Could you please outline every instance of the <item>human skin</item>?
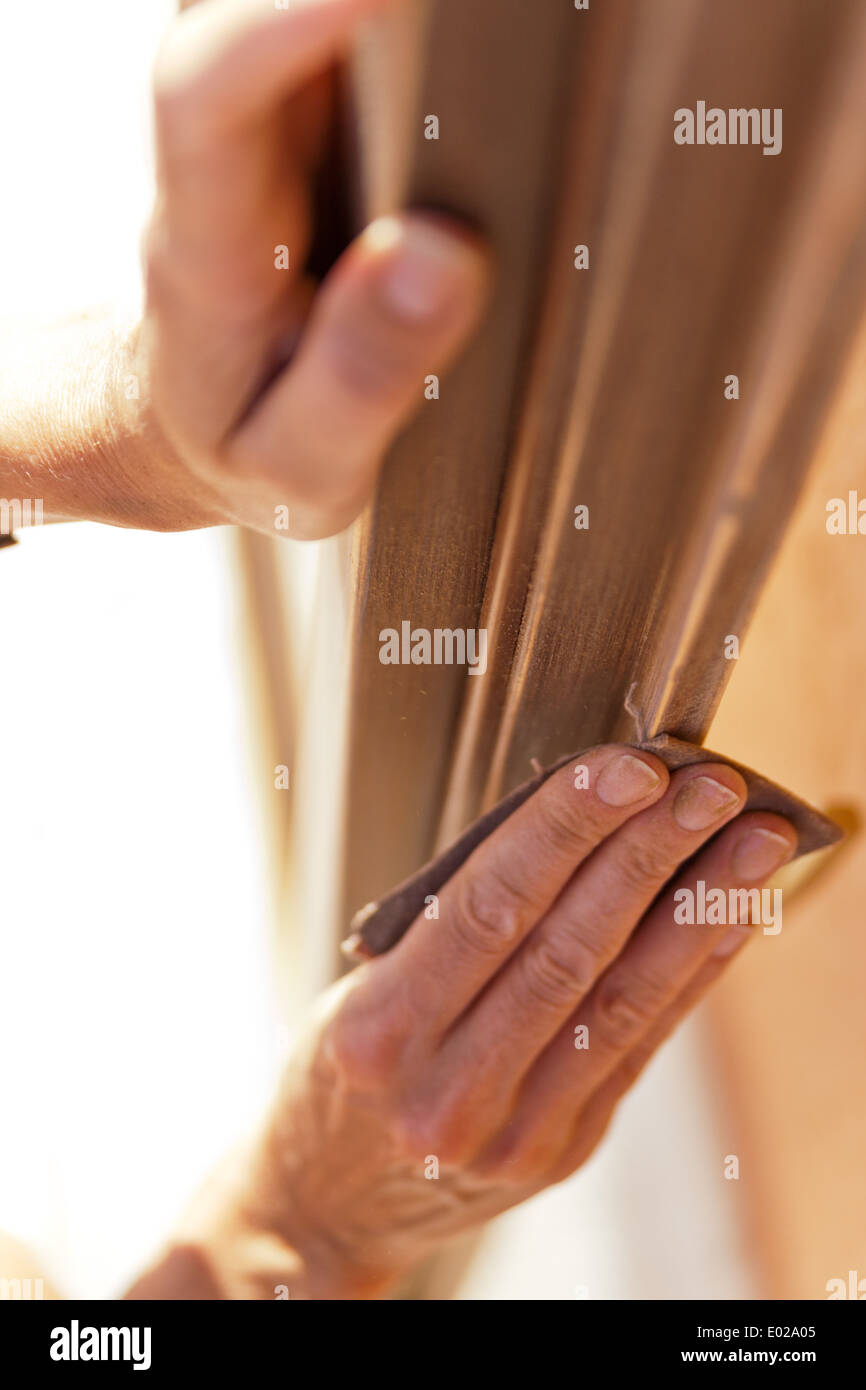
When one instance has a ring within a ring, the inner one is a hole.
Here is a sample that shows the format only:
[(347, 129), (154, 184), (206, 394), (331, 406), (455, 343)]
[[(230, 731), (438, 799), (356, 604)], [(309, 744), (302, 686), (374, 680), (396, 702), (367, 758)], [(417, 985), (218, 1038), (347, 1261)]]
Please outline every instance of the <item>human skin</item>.
[[(217, 1174), (130, 1297), (159, 1298), (330, 1298), (379, 1298), (425, 1254), (574, 1171), (599, 1142), (617, 1102), (654, 1051), (754, 931), (677, 926), (672, 917), (672, 891), (702, 879), (714, 887), (757, 887), (795, 851), (795, 831), (778, 816), (741, 815), (746, 788), (732, 768), (701, 765), (672, 775), (649, 753), (607, 747), (585, 754), (590, 787), (577, 790), (569, 767), (555, 775), (474, 853), (441, 894), (438, 920), (419, 919), (391, 953), (361, 966), (322, 997), (259, 1134)], [(86, 519), (165, 531), (236, 522), (273, 534), (275, 508), (289, 507), (292, 536), (317, 538), (346, 527), (369, 497), (387, 444), (412, 412), (427, 373), (444, 370), (482, 312), (489, 272), (484, 248), (472, 234), (442, 219), (414, 211), (373, 226), (349, 249), (316, 294), (302, 272), (311, 236), (310, 179), (328, 126), (328, 70), (361, 19), (385, 7), (386, 0), (321, 0), (276, 11), (271, 0), (208, 0), (176, 21), (154, 75), (159, 191), (145, 244), (146, 310), (141, 324), (126, 334), (95, 318), (50, 327), (27, 344), (11, 331), (0, 337), (0, 489), (5, 497), (40, 497), (46, 519)], [(274, 248), (290, 247), (292, 271), (275, 269)], [(622, 757), (636, 782), (629, 801), (623, 773), (612, 770)], [(589, 1048), (575, 1048), (575, 1027), (589, 1026)]]
[[(208, 0), (177, 17), (162, 46), (153, 74), (158, 193), (144, 242), (145, 310), (141, 323), (126, 331), (93, 315), (25, 334), (21, 324), (0, 325), (0, 490), (5, 498), (42, 499), (45, 520), (85, 519), (164, 531), (234, 522), (280, 536), (315, 539), (345, 529), (367, 502), (389, 442), (421, 401), (425, 376), (443, 372), (480, 317), (489, 277), (486, 252), (476, 236), (446, 218), (418, 210), (375, 221), (349, 246), (318, 289), (304, 271), (313, 235), (313, 183), (330, 125), (333, 67), (360, 22), (386, 7), (387, 0), (313, 0), (277, 10), (271, 0)], [(276, 268), (287, 252), (291, 269)]]
[[(738, 773), (724, 765), (699, 765), (669, 775), (661, 762), (643, 751), (605, 745), (583, 756), (590, 787), (577, 790), (571, 766), (557, 773), (478, 848), (440, 894), (438, 920), (419, 917), (391, 953), (362, 965), (325, 994), (288, 1066), (271, 1115), (251, 1147), (214, 1181), (162, 1257), (134, 1288), (131, 1297), (275, 1298), (358, 1299), (382, 1297), (416, 1263), (451, 1237), (471, 1229), (576, 1171), (598, 1144), (619, 1101), (659, 1046), (759, 926), (684, 926), (674, 922), (674, 891), (698, 882), (721, 889), (758, 887), (795, 852), (796, 833), (786, 821), (767, 813), (741, 813), (747, 788)], [(588, 1046), (577, 1048), (575, 1030), (586, 1024)]]

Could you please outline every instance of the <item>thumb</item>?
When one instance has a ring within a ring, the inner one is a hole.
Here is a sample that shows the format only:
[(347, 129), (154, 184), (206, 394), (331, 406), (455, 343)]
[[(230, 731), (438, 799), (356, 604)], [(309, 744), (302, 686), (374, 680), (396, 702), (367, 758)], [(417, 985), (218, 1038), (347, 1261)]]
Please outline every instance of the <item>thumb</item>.
[(273, 486), (294, 510), (293, 534), (311, 538), (334, 533), (348, 525), (363, 507), (373, 487), (387, 446), (422, 398), (424, 379), (445, 367), (477, 321), (487, 292), (488, 260), (480, 240), (442, 215), (410, 213), (376, 220), (341, 257), (316, 298), (297, 355), (227, 442), (227, 465), (237, 477)]

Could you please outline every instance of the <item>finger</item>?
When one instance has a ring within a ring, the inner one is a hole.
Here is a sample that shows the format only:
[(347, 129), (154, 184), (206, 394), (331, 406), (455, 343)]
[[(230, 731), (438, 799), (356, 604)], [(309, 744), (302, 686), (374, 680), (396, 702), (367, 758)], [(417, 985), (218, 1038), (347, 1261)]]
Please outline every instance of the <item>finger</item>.
[(556, 773), (475, 850), (438, 896), (439, 919), (418, 918), (394, 949), (366, 968), (372, 1017), (400, 1000), (417, 1034), (427, 1039), (441, 1035), (462, 1013), (549, 908), (577, 868), (619, 825), (663, 795), (668, 782), (667, 770), (658, 759), (644, 752), (618, 746), (605, 746), (591, 750)]
[(527, 1077), (515, 1123), (499, 1156), (507, 1150), (520, 1164), (539, 1160), (539, 1150), (551, 1155), (572, 1128), (573, 1120), (607, 1079), (681, 996), (692, 978), (715, 951), (725, 951), (739, 943), (742, 931), (728, 924), (710, 925), (680, 923), (683, 889), (699, 900), (701, 884), (723, 892), (727, 914), (741, 911), (744, 904), (738, 890), (754, 890), (795, 853), (797, 833), (785, 820), (765, 812), (738, 817), (687, 869), (651, 911), (618, 959), (605, 973), (551, 1043)]
[(469, 1067), (485, 1104), (509, 1104), (516, 1085), (622, 950), (637, 925), (675, 870), (742, 808), (748, 790), (740, 774), (725, 765), (701, 765), (676, 772), (663, 799), (631, 819), (609, 837), (571, 881), (546, 916), (446, 1040), (437, 1063), (446, 1072), (460, 1061)]
[[(796, 852), (796, 830), (780, 817), (762, 812), (741, 817), (684, 873), (649, 914), (625, 950), (574, 1017), (574, 1027), (584, 1023), (589, 1031), (591, 1062), (587, 1067), (586, 1085), (592, 1086), (591, 1071), (607, 1072), (633, 1046), (653, 1022), (676, 998), (700, 965), (717, 950), (741, 939), (736, 924), (748, 920), (748, 912), (761, 909), (759, 887)], [(768, 894), (766, 931), (775, 933), (774, 904)], [(687, 915), (724, 919), (692, 922), (677, 920)], [(710, 912), (706, 911), (706, 897), (714, 889)], [(697, 910), (691, 913), (684, 910), (688, 904)]]
[(329, 535), (351, 523), (366, 502), (388, 444), (414, 408), (423, 401), (425, 377), (442, 371), (477, 321), (487, 290), (487, 259), (478, 239), (441, 216), (416, 213), (378, 220), (356, 241), (329, 275), (316, 301), (296, 357), (227, 442), (228, 466), (240, 478), (267, 480), (278, 490), (291, 467), (291, 494), (299, 511), (292, 535)]
[(709, 958), (705, 959), (674, 1003), (658, 1019), (640, 1041), (617, 1065), (573, 1122), (572, 1135), (545, 1182), (555, 1183), (564, 1180), (586, 1161), (603, 1137), (620, 1101), (636, 1082), (649, 1063), (675, 1030), (690, 1014), (751, 938), (752, 932), (749, 927), (738, 927), (726, 934)]
[[(154, 75), (155, 133), (160, 200), (148, 247), (151, 278), (186, 296), (236, 305), (250, 315), (259, 296), (268, 303), (283, 292), (295, 268), (303, 268), (309, 241), (306, 156), (309, 133), (295, 112), (294, 128), (286, 129), (287, 101), (336, 58), (360, 21), (382, 7), (385, 0), (293, 0), (287, 9), (277, 8), (272, 0), (211, 0), (184, 13), (173, 25), (157, 59)], [(274, 273), (276, 248), (286, 246), (290, 275)]]
[(160, 110), (183, 111), (186, 144), (248, 131), (269, 118), (278, 106), (312, 76), (324, 69), (340, 55), (359, 23), (385, 7), (393, 0), (293, 0), (284, 8), (269, 0), (210, 0), (185, 12), (172, 26), (158, 56), (155, 68), (155, 88)]

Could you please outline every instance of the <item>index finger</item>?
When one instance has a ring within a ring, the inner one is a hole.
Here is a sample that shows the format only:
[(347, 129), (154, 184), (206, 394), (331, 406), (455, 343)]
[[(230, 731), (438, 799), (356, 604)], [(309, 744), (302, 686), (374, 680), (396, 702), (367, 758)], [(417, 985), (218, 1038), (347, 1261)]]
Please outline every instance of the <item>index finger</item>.
[(558, 896), (583, 861), (620, 825), (664, 795), (670, 777), (664, 764), (650, 753), (622, 746), (606, 745), (589, 751), (557, 772), (475, 850), (438, 896), (438, 917), (419, 916), (398, 944), (368, 972), (369, 987), (387, 994), (407, 989), (417, 1021), (425, 1033), (445, 1031), (492, 978)]

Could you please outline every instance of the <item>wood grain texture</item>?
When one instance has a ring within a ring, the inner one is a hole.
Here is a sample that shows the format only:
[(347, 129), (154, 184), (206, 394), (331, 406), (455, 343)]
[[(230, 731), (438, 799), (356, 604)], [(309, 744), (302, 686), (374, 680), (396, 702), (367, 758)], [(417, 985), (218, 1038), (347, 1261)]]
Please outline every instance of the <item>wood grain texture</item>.
[[(349, 720), (339, 874), (342, 925), (363, 902), (377, 900), (527, 777), (533, 757), (548, 766), (572, 747), (631, 735), (624, 699), (634, 684), (647, 734), (666, 732), (701, 743), (733, 664), (725, 658), (725, 637), (744, 638), (750, 614), (802, 486), (866, 292), (863, 48), (854, 5), (711, 5), (697, 1), (617, 2), (582, 13), (552, 2), (532, 6), (439, 0), (413, 28), (371, 36), (362, 64), (425, 36), (395, 105), (381, 96), (361, 113), (362, 143), (402, 147), (360, 165), (380, 171), (358, 217), (409, 201), (457, 210), (488, 230), (497, 258), (500, 289), (480, 338), (393, 450), (376, 500), (352, 538), (349, 667), (342, 705)], [(784, 152), (767, 159), (758, 147), (681, 147), (673, 142), (673, 111), (703, 93), (723, 105), (783, 108)], [(381, 666), (378, 634), (408, 619), (417, 628), (486, 628), (490, 668), (475, 681), (457, 666)], [(440, 141), (423, 141), (423, 116), (440, 116)], [(733, 371), (741, 378), (740, 400), (725, 400), (724, 380)], [(573, 269), (576, 243), (590, 246), (590, 270)], [(589, 530), (574, 530), (574, 506), (589, 506)]]
[[(344, 905), (369, 897), (368, 886), (393, 883), (395, 869), (424, 862), (435, 837), (466, 673), (458, 667), (384, 667), (378, 662), (379, 633), (408, 619), (417, 627), (478, 628), (496, 516), (532, 339), (535, 306), (544, 276), (548, 219), (558, 180), (554, 177), (578, 35), (567, 8), (548, 4), (543, 17), (520, 0), (442, 0), (430, 8), (424, 54), (400, 59), (408, 41), (405, 17), (389, 18), (359, 56), (359, 91), (363, 97), (391, 53), (398, 70), (421, 70), (413, 105), (401, 80), (395, 103), (381, 93), (358, 110), (362, 148), (381, 146), (386, 154), (360, 158), (360, 169), (377, 171), (360, 200), (358, 221), (407, 203), (454, 210), (491, 235), (501, 290), (478, 338), (443, 385), (443, 400), (428, 403), (392, 453), (376, 501), (356, 533), (354, 560), (356, 583), (350, 640), (353, 660), (352, 689), (347, 703), (351, 754), (346, 816), (351, 832)], [(438, 143), (423, 140), (423, 115), (438, 114), (442, 135)]]
[[(841, 7), (830, 26), (822, 7), (693, 6), (655, 4), (620, 13), (617, 102), (604, 83), (596, 101), (578, 85), (577, 148), (550, 260), (554, 271), (519, 443), (508, 477), (482, 619), (495, 660), (490, 680), (470, 682), (442, 831), (450, 833), (522, 776), (531, 756), (547, 764), (578, 730), (586, 743), (627, 734), (625, 698), (633, 682), (647, 729), (702, 742), (732, 666), (724, 654), (727, 635), (744, 636), (753, 605), (804, 481), (819, 426), (863, 307), (864, 249), (863, 150), (855, 148), (863, 116), (863, 43), (852, 62), (843, 42), (848, 20)], [(755, 149), (676, 147), (671, 137), (671, 112), (704, 91), (729, 106), (752, 101), (785, 109), (785, 149), (779, 158), (761, 158)], [(580, 275), (571, 270), (570, 247), (578, 239), (591, 243), (595, 268)], [(741, 400), (725, 401), (722, 384), (730, 371), (740, 377)], [(590, 530), (575, 533), (572, 511), (577, 504), (589, 506)], [(595, 162), (579, 146), (592, 143)]]

